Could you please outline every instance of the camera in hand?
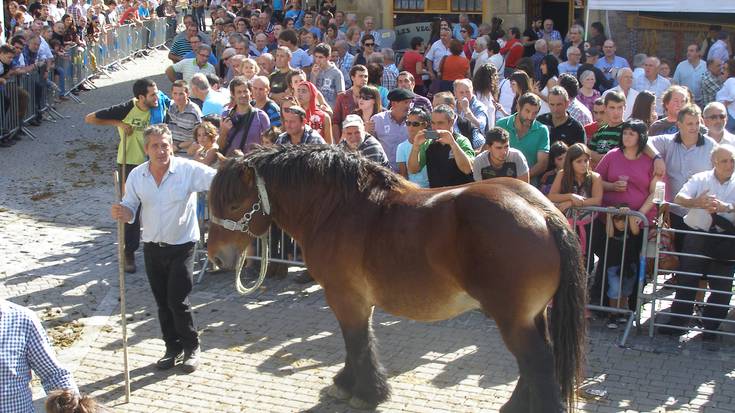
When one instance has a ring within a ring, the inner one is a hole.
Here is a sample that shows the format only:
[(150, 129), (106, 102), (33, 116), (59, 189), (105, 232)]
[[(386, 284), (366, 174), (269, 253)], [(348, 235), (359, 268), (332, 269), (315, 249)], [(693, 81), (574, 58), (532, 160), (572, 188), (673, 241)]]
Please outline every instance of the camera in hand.
[(428, 140), (434, 140), (438, 139), (438, 134), (436, 130), (425, 130), (425, 138)]

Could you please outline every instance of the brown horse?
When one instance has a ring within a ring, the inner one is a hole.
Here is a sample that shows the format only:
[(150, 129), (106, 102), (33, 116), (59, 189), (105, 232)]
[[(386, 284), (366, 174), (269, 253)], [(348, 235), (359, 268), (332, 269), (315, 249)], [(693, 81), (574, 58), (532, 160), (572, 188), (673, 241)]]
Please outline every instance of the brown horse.
[[(385, 372), (378, 359), (371, 324), (373, 305), (395, 315), (421, 321), (443, 320), (477, 308), (495, 320), (507, 346), (517, 359), (520, 377), (510, 400), (502, 407), (504, 412), (541, 412), (574, 410), (574, 390), (580, 379), (585, 335), (585, 278), (578, 240), (554, 205), (532, 186), (513, 179), (499, 179), (449, 188), (422, 190), (394, 173), (362, 157), (327, 145), (258, 148), (244, 158), (226, 160), (215, 177), (209, 192), (212, 220), (208, 244), (209, 257), (220, 267), (232, 268), (253, 236), (264, 234), (273, 221), (298, 241), (310, 273), (321, 286), (341, 328), (347, 351), (344, 368), (336, 375), (329, 394), (346, 399), (354, 406), (373, 407), (389, 398), (390, 389)], [(545, 312), (553, 298), (550, 325)]]

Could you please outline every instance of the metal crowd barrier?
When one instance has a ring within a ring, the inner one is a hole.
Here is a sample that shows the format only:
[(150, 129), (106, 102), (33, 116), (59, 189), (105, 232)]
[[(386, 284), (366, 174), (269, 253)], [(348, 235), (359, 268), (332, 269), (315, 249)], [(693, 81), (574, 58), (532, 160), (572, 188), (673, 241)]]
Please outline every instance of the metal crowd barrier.
[[(725, 275), (720, 274), (698, 273), (687, 272), (680, 270), (673, 271), (659, 268), (661, 257), (667, 255), (679, 257), (680, 262), (683, 257), (704, 259), (708, 263), (712, 262), (713, 258), (709, 256), (689, 253), (685, 251), (676, 252), (661, 249), (661, 236), (665, 233), (675, 234), (676, 237), (694, 235), (722, 240), (729, 239), (735, 239), (735, 236), (698, 231), (682, 230), (664, 228), (659, 230), (654, 257), (655, 257), (651, 292), (648, 296), (651, 302), (651, 316), (649, 324), (649, 336), (653, 337), (657, 326), (679, 330), (685, 334), (693, 331), (728, 336), (735, 336), (735, 321), (727, 317), (735, 308), (732, 302), (735, 261), (720, 262), (725, 266), (729, 264), (730, 268)], [(698, 309), (703, 310), (709, 307), (727, 309), (722, 319), (703, 316), (697, 313)], [(693, 287), (670, 282), (675, 273), (680, 280), (684, 277), (698, 277), (700, 282)], [(693, 311), (689, 314), (675, 313), (670, 310), (675, 302), (694, 305)], [(675, 299), (675, 294), (682, 290), (696, 291), (694, 300)], [(707, 303), (707, 298), (712, 298), (715, 293), (729, 296), (726, 304)], [(707, 329), (704, 325), (705, 321), (720, 322), (718, 330)], [(724, 282), (721, 287), (728, 286), (723, 289), (713, 289), (710, 284), (711, 280)], [(669, 323), (677, 319), (681, 324), (673, 325)]]
[(53, 109), (51, 103), (56, 93), (55, 85), (50, 82), (48, 77), (52, 76), (47, 65), (42, 65), (27, 73), (17, 75), (7, 80), (0, 93), (0, 111), (1, 115), (0, 128), (0, 137), (3, 138), (15, 135), (21, 131), (32, 139), (37, 138), (26, 126), (27, 122), (44, 119), (55, 123), (56, 118), (61, 119), (63, 116)]
[(100, 74), (104, 74), (109, 76), (109, 72), (116, 70), (126, 61), (136, 57), (141, 57), (146, 49), (166, 48), (166, 42), (172, 39), (175, 34), (175, 19), (164, 18), (144, 21), (142, 25), (131, 24), (118, 26), (100, 34), (98, 42), (90, 43), (85, 47), (77, 46), (67, 50), (66, 54), (57, 57), (56, 64), (63, 69), (65, 88), (63, 95), (80, 102), (71, 92), (91, 77)]
[[(647, 217), (638, 211), (625, 209), (598, 207), (573, 208), (571, 215), (570, 223), (579, 236), (583, 250), (585, 266), (588, 272), (588, 288), (590, 299), (586, 309), (598, 312), (607, 313), (611, 316), (619, 316), (626, 320), (622, 336), (619, 345), (624, 346), (634, 324), (640, 326), (641, 307), (643, 303), (641, 297), (646, 278), (646, 258), (647, 242), (650, 225)], [(621, 215), (626, 217), (623, 233), (623, 241), (620, 257), (610, 256), (610, 239), (607, 235), (606, 228), (609, 218), (615, 215)], [(624, 259), (630, 232), (630, 217), (639, 218), (641, 225), (639, 236), (641, 243), (640, 251), (637, 257)], [(618, 293), (613, 297), (609, 297), (607, 292), (611, 286), (609, 282), (608, 270), (613, 259), (617, 263), (632, 262), (635, 269), (635, 274), (631, 274), (631, 269), (620, 265), (616, 287)], [(633, 276), (634, 290), (629, 297), (623, 297), (623, 282), (627, 277)], [(622, 302), (635, 302), (624, 309), (619, 307)], [(616, 302), (617, 306), (611, 306), (612, 302)]]

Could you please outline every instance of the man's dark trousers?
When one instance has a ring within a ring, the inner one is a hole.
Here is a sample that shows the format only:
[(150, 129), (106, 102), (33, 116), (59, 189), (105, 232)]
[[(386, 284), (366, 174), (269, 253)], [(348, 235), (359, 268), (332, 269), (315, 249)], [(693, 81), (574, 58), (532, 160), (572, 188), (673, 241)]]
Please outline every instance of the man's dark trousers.
[(144, 257), (146, 272), (158, 309), (159, 320), (167, 349), (195, 349), (199, 344), (197, 331), (194, 325), (189, 298), (193, 285), (193, 273), (194, 243), (191, 242), (179, 245), (166, 245), (162, 246), (156, 243), (144, 243)]

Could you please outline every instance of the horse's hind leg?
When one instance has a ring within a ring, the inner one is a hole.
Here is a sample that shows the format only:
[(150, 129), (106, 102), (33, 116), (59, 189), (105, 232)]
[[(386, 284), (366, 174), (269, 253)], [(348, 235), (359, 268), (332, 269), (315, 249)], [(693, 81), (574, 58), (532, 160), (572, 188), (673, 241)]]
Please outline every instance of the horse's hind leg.
[(552, 351), (550, 344), (542, 333), (545, 329), (545, 321), (540, 314), (535, 321), (524, 325), (501, 325), (500, 329), (507, 346), (517, 359), (521, 377), (511, 398), (502, 409), (503, 412), (563, 412), (564, 408), (560, 400), (559, 387), (554, 372), (554, 363)]
[(346, 359), (345, 366), (334, 378), (335, 385), (343, 392), (336, 391), (341, 395), (352, 394), (351, 404), (356, 407), (373, 407), (387, 400), (390, 394), (390, 389), (385, 371), (379, 361), (376, 347), (376, 343), (371, 326), (372, 306), (364, 302), (361, 296), (346, 293), (342, 291), (333, 293), (326, 289), (325, 293), (328, 302), (340, 324), (346, 347)]

